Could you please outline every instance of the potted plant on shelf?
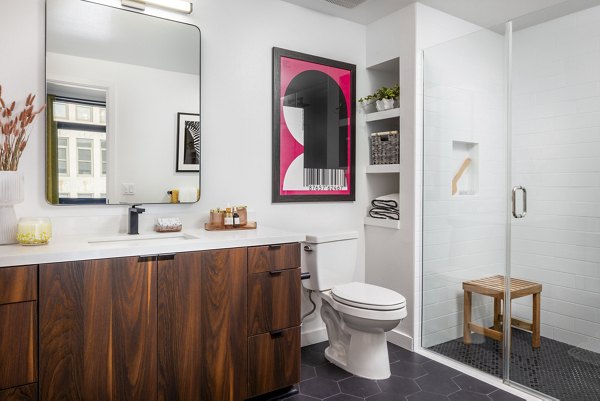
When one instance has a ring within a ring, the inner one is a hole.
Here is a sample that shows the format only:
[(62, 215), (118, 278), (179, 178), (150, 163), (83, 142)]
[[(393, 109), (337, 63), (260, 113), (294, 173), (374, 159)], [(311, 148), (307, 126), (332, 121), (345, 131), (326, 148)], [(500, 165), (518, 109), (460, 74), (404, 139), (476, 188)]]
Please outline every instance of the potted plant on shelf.
[(24, 108), (19, 112), (15, 111), (16, 102), (6, 103), (2, 97), (2, 88), (0, 84), (0, 244), (8, 244), (16, 242), (17, 223), (14, 205), (23, 201), (24, 197), (24, 177), (17, 170), (20, 158), (28, 142), (31, 127), (36, 118), (44, 109), (44, 104), (38, 110), (34, 110), (33, 103), (36, 95), (28, 94)]
[(377, 111), (381, 111), (390, 109), (394, 108), (395, 101), (399, 98), (399, 83), (390, 88), (383, 86), (378, 89), (372, 94), (366, 96), (358, 100), (366, 112), (367, 107), (375, 101)]

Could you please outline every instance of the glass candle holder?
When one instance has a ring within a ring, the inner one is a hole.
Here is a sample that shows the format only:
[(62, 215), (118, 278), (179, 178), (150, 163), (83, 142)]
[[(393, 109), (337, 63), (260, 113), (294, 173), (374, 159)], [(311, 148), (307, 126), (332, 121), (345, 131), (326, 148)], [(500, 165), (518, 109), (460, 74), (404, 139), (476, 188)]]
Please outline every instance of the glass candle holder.
[(17, 225), (17, 234), (16, 238), (19, 243), (23, 245), (40, 245), (47, 244), (52, 236), (51, 220), (47, 217), (27, 217), (25, 218), (20, 218)]

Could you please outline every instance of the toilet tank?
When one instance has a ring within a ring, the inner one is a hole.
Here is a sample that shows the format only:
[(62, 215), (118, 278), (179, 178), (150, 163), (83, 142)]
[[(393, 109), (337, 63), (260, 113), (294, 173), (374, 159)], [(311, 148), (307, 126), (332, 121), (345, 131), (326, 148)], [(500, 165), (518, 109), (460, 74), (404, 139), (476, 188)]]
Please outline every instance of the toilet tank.
[(311, 275), (310, 279), (303, 280), (303, 284), (306, 288), (317, 291), (322, 291), (330, 289), (334, 286), (351, 282), (353, 281), (357, 258), (357, 244), (358, 232), (341, 232), (339, 233), (333, 233), (309, 235), (306, 236), (306, 241), (302, 243), (301, 258), (301, 268), (302, 272), (309, 272)]

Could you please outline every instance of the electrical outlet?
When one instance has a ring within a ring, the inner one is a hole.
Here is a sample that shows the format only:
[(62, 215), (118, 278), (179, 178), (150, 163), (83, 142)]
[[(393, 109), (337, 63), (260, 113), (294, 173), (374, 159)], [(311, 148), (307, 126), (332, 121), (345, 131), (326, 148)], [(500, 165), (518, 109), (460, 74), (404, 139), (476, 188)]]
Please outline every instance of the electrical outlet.
[(125, 195), (134, 195), (135, 193), (135, 184), (133, 183), (122, 183), (122, 194)]

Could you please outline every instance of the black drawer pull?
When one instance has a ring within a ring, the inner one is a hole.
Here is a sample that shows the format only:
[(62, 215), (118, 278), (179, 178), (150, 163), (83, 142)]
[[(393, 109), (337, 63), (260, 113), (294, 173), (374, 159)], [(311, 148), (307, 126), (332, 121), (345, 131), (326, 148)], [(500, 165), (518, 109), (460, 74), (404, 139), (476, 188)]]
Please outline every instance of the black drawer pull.
[(270, 244), (269, 246), (268, 244), (268, 249), (273, 250), (282, 248), (281, 247), (281, 245), (279, 244)]
[(162, 261), (165, 260), (174, 260), (175, 256), (175, 254), (173, 253), (169, 254), (159, 254), (158, 256), (158, 260)]
[(158, 255), (142, 255), (138, 257), (138, 261), (139, 263), (148, 262), (154, 260), (156, 260), (157, 256)]
[(271, 331), (270, 334), (271, 338), (275, 338), (282, 337), (284, 332), (284, 330), (273, 330), (275, 331)]
[(271, 270), (270, 272), (269, 270), (269, 275), (273, 276), (281, 274), (284, 271), (282, 270)]

